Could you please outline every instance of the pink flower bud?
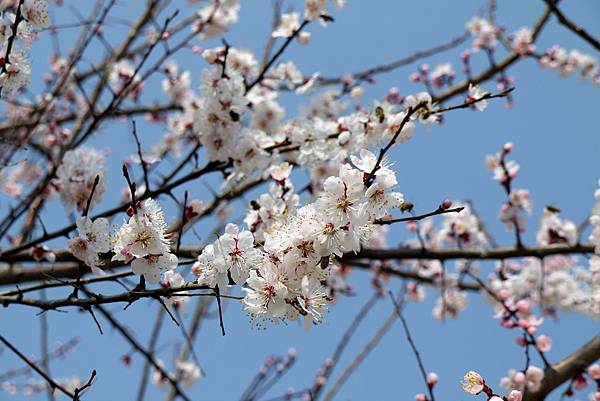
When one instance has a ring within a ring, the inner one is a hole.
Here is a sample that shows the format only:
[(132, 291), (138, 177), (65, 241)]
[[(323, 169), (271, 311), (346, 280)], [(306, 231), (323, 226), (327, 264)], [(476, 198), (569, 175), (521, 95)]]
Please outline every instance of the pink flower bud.
[(417, 232), (418, 226), (416, 222), (414, 221), (410, 221), (406, 223), (407, 230), (410, 232)]
[(530, 304), (528, 300), (519, 300), (516, 304), (516, 311), (519, 313), (527, 314), (530, 310)]
[(431, 387), (433, 387), (438, 381), (438, 375), (434, 372), (430, 372), (427, 376), (427, 384)]
[(515, 339), (516, 344), (520, 346), (525, 346), (527, 345), (527, 341), (522, 337), (520, 336)]
[(301, 32), (298, 36), (298, 40), (300, 44), (305, 45), (306, 45), (310, 42), (311, 34), (310, 32)]
[(591, 379), (596, 380), (600, 380), (600, 364), (594, 364), (590, 366), (589, 366), (587, 370), (587, 372)]
[(448, 199), (444, 199), (444, 200), (441, 205), (441, 207), (444, 211), (445, 210), (449, 209), (452, 205), (453, 204), (452, 201)]
[(501, 322), (501, 326), (507, 328), (507, 329), (511, 329), (515, 327), (516, 324), (515, 324), (513, 320), (509, 319), (503, 319)]
[(536, 340), (536, 346), (538, 350), (542, 352), (546, 352), (550, 351), (552, 346), (552, 342), (551, 338), (545, 335), (540, 335)]
[(524, 386), (526, 382), (526, 377), (524, 373), (519, 371), (520, 372), (516, 372), (512, 379), (517, 386)]
[(415, 401), (426, 401), (428, 400), (425, 394), (421, 393), (415, 395)]
[(589, 384), (587, 380), (583, 375), (579, 375), (572, 381), (573, 387), (576, 391), (580, 391), (586, 388)]
[(521, 391), (517, 390), (513, 390), (508, 394), (507, 399), (509, 401), (521, 401), (523, 395)]

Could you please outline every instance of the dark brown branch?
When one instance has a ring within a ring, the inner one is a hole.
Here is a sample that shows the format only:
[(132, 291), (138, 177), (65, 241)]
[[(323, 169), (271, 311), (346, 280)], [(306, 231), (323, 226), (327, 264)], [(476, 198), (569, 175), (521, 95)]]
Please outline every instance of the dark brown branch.
[[(189, 331), (189, 337), (185, 343), (178, 360), (186, 361), (190, 353), (194, 354), (193, 347), (193, 342), (200, 329), (202, 320), (206, 314), (209, 306), (213, 299), (211, 298), (198, 298), (196, 307), (193, 314), (191, 325)], [(175, 397), (175, 392), (171, 389), (167, 397), (167, 401), (173, 401)], [(178, 380), (181, 378), (182, 374), (181, 370), (177, 370), (175, 374), (175, 379)]]
[(514, 88), (509, 88), (500, 92), (495, 94), (487, 93), (479, 98), (465, 101), (465, 103), (461, 105), (457, 105), (445, 108), (432, 111), (431, 114), (437, 114), (453, 110), (469, 108), (473, 105), (481, 101), (490, 99), (507, 97), (514, 89)]
[[(186, 294), (181, 294), (181, 292), (193, 290), (206, 290), (211, 288), (196, 284), (193, 284), (180, 287), (160, 288), (151, 290), (134, 290), (114, 295), (106, 295), (89, 293), (87, 298), (83, 299), (72, 297), (61, 299), (44, 301), (20, 296), (9, 297), (3, 296), (0, 297), (0, 304), (6, 307), (12, 304), (17, 305), (21, 305), (39, 308), (43, 310), (55, 310), (62, 307), (78, 307), (86, 309), (93, 306), (116, 303), (126, 303), (129, 305), (138, 300), (145, 298), (149, 298), (162, 301), (160, 297), (175, 295), (196, 297), (197, 296), (217, 296), (216, 291), (206, 292), (197, 292)], [(220, 298), (225, 298), (240, 299), (231, 296), (219, 295)]]
[[(151, 355), (154, 353), (164, 318), (165, 311), (162, 307), (158, 310), (156, 319), (150, 336), (150, 340), (148, 346), (148, 351)], [(150, 364), (148, 360), (146, 360), (143, 367), (143, 372), (141, 378), (137, 396), (137, 401), (143, 401), (144, 399), (150, 371)]]
[[(423, 277), (416, 272), (398, 269), (384, 265), (382, 266), (377, 266), (375, 269), (376, 272), (392, 276), (415, 281), (431, 286), (437, 286), (441, 285), (432, 277)], [(353, 268), (364, 270), (373, 270), (373, 266), (369, 263), (358, 260), (354, 261), (344, 262)], [(458, 289), (466, 291), (477, 292), (481, 290), (480, 286), (476, 284), (471, 284), (460, 282), (456, 285)]]
[[(518, 323), (520, 319), (516, 312), (512, 309), (490, 288), (478, 277), (467, 270), (467, 275), (476, 281), (485, 292), (499, 304), (503, 307), (504, 311), (512, 318), (515, 324), (515, 327), (519, 327)], [(530, 344), (535, 344), (535, 337), (529, 332), (525, 328), (521, 328), (523, 333), (524, 338), (527, 340), (526, 349), (526, 358), (529, 359), (528, 348)], [(547, 369), (550, 365), (543, 351), (536, 347), (535, 348)]]
[[(90, 192), (90, 194), (87, 201), (85, 209), (82, 215), (84, 218), (88, 215), (92, 201), (95, 191), (100, 179), (100, 175), (96, 175), (95, 179), (94, 180), (93, 186)], [(44, 234), (47, 235), (47, 232)]]
[[(467, 91), (470, 84), (478, 84), (493, 78), (496, 74), (509, 68), (513, 64), (521, 58), (520, 54), (513, 52), (498, 63), (479, 74), (450, 88), (445, 92), (434, 97), (432, 101), (440, 103), (445, 101)], [(544, 26), (545, 26), (549, 19), (551, 12), (550, 8), (547, 8), (538, 19), (532, 30), (532, 40), (535, 41)]]
[[(25, 0), (19, 0), (17, 7), (14, 21), (11, 27), (11, 34), (7, 41), (6, 51), (3, 58), (3, 62), (2, 66), (0, 70), (0, 74), (5, 74), (10, 63), (10, 55), (15, 41), (17, 37), (18, 31), (18, 26), (24, 19), (22, 12), (22, 6)], [(0, 85), (0, 97), (2, 92), (3, 87)]]
[(324, 401), (331, 401), (340, 389), (349, 378), (351, 375), (378, 344), (383, 337), (391, 328), (397, 317), (396, 311), (393, 311), (389, 316), (373, 335), (369, 341), (344, 370), (333, 385), (324, 398)]
[(22, 353), (13, 345), (0, 334), (0, 342), (4, 343), (7, 347), (29, 366), (45, 380), (52, 389), (58, 389), (62, 392), (69, 397), (74, 400), (76, 396), (61, 385), (53, 380), (51, 377), (33, 363)]
[(422, 359), (414, 341), (411, 334), (406, 321), (402, 313), (402, 308), (396, 301), (391, 291), (390, 290), (389, 295), (392, 302), (395, 310), (401, 322), (405, 335), (413, 353), (415, 356), (419, 369), (428, 391), (430, 397), (429, 400), (431, 401), (435, 401), (433, 390), (433, 386), (429, 384), (427, 376), (427, 372), (424, 366)]
[(595, 48), (595, 49), (600, 50), (600, 41), (595, 38), (582, 28), (567, 18), (566, 17), (555, 4), (554, 0), (543, 0), (546, 4), (557, 17), (560, 23), (566, 27)]
[(462, 211), (465, 207), (460, 207), (448, 209), (444, 209), (440, 207), (434, 211), (425, 214), (401, 218), (386, 220), (375, 220), (374, 224), (384, 225), (391, 224), (399, 222), (408, 222), (421, 220), (430, 217), (450, 213), (458, 213)]
[[(461, 35), (452, 39), (448, 42), (428, 49), (416, 52), (408, 56), (386, 64), (355, 72), (350, 74), (355, 81), (363, 81), (371, 79), (375, 75), (392, 71), (396, 69), (413, 63), (419, 60), (454, 48), (462, 44), (470, 37), (470, 33), (467, 31)], [(333, 78), (319, 77), (315, 83), (317, 85), (322, 86), (339, 84), (344, 82), (343, 77), (331, 77)]]
[[(376, 303), (382, 296), (378, 293), (374, 293), (367, 301), (356, 315), (337, 345), (332, 357), (332, 364), (326, 364), (324, 368), (323, 377), (327, 380), (331, 375), (335, 367), (339, 362), (342, 354), (349, 342), (351, 338), (356, 331), (358, 327)], [(312, 400), (316, 401), (324, 388), (324, 385), (315, 389), (312, 395)]]
[(562, 384), (578, 375), (581, 371), (600, 358), (600, 333), (576, 351), (551, 367), (545, 371), (545, 376), (542, 382), (541, 388), (535, 392), (527, 392), (524, 397), (524, 401), (544, 401), (545, 397)]
[(271, 29), (269, 36), (265, 45), (261, 66), (264, 67), (268, 62), (272, 48), (276, 40), (276, 38), (271, 33), (276, 30), (280, 22), (281, 16), (281, 12), (282, 0), (273, 0), (273, 11)]
[(401, 133), (404, 127), (410, 120), (413, 114), (414, 114), (426, 105), (423, 103), (421, 103), (416, 106), (407, 108), (406, 113), (398, 128), (394, 134), (392, 138), (385, 147), (381, 148), (379, 152), (378, 158), (372, 170), (365, 176), (364, 181), (365, 185), (368, 186), (372, 183), (376, 176), (376, 173), (379, 169), (385, 155), (394, 144)]
[[(134, 116), (142, 114), (151, 113), (158, 114), (173, 111), (181, 111), (181, 106), (171, 103), (169, 104), (157, 104), (148, 106), (144, 105), (135, 106), (124, 109), (117, 109), (111, 110), (106, 117), (113, 118), (117, 118), (129, 116)], [(39, 120), (31, 119), (13, 121), (0, 124), (0, 134), (4, 134), (13, 130), (24, 128), (32, 128), (41, 124), (56, 123), (54, 124), (60, 125), (74, 121), (80, 116), (76, 113), (68, 113), (61, 116), (56, 117), (50, 120)]]
[(224, 336), (226, 335), (224, 324), (222, 307), (221, 302), (222, 295), (221, 294), (218, 285), (214, 287), (214, 292), (216, 297), (218, 310), (219, 319), (219, 323), (223, 337)]
[[(219, 162), (210, 162), (203, 168), (195, 169), (186, 175), (158, 189), (145, 192), (136, 199), (139, 201), (150, 198), (154, 198), (158, 195), (170, 192), (174, 188), (207, 174), (225, 169), (230, 164)], [(73, 224), (61, 229), (50, 233), (30, 242), (7, 250), (0, 254), (0, 261), (4, 255), (14, 254), (27, 249), (33, 246), (55, 238), (67, 235), (77, 227)], [(131, 202), (129, 202), (93, 216), (92, 220), (101, 217), (108, 217), (117, 213), (125, 211)]]
[(150, 185), (148, 173), (148, 168), (147, 164), (144, 160), (140, 141), (137, 133), (137, 129), (135, 119), (132, 122), (132, 133), (134, 137), (137, 151), (140, 162), (143, 172), (144, 182), (146, 187), (145, 191), (150, 191)]
[[(351, 265), (360, 260), (408, 260), (412, 259), (431, 260), (451, 260), (458, 259), (481, 260), (499, 260), (511, 258), (532, 257), (542, 258), (553, 255), (582, 254), (594, 254), (594, 245), (586, 244), (579, 244), (575, 245), (561, 245), (542, 247), (504, 248), (482, 249), (432, 249), (410, 248), (384, 249), (363, 249), (356, 254), (352, 253), (345, 254), (340, 261)], [(55, 263), (52, 267), (29, 268), (22, 268), (16, 267), (0, 270), (0, 285), (13, 284), (38, 280), (44, 280), (50, 277), (62, 278), (69, 277), (77, 277), (80, 273), (78, 264), (65, 264)], [(34, 260), (29, 252), (12, 255), (0, 255), (0, 261), (11, 263), (15, 263)], [(194, 257), (201, 252), (202, 247), (194, 247), (182, 246), (177, 256)], [(76, 262), (75, 258), (66, 250), (55, 250), (57, 261), (69, 261)], [(105, 265), (104, 270), (108, 270), (124, 265), (121, 263)]]
[(142, 347), (138, 342), (105, 308), (101, 306), (96, 306), (97, 310), (108, 320), (115, 329), (121, 333), (121, 334), (135, 350), (142, 354), (146, 359), (162, 376), (167, 379), (174, 390), (176, 394), (186, 401), (192, 401), (180, 388), (178, 383), (157, 363), (152, 354)]
[(415, 259), (448, 260), (459, 259), (482, 260), (499, 260), (511, 258), (531, 257), (542, 258), (546, 256), (556, 255), (577, 254), (594, 254), (594, 245), (579, 245), (562, 245), (543, 247), (538, 247), (479, 249), (429, 249), (423, 250), (419, 248), (375, 249), (364, 249), (355, 254), (349, 253), (343, 256), (342, 261), (350, 261), (363, 259), (378, 260), (398, 260)]
[(251, 89), (262, 81), (270, 67), (275, 63), (289, 45), (311, 21), (304, 20), (298, 28), (289, 36), (278, 50), (274, 54), (271, 58), (268, 63), (266, 63), (259, 74), (255, 80), (246, 87), (246, 93), (248, 93)]

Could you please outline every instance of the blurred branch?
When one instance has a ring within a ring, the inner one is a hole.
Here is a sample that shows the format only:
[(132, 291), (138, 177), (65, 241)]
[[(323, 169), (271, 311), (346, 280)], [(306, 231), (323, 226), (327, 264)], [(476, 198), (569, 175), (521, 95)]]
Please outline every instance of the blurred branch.
[(578, 375), (587, 367), (600, 358), (600, 333), (573, 353), (551, 367), (546, 369), (544, 378), (540, 389), (534, 392), (527, 392), (524, 396), (524, 401), (544, 401), (545, 397), (562, 384)]
[[(462, 35), (458, 36), (443, 44), (424, 50), (416, 52), (410, 55), (388, 63), (352, 73), (346, 74), (351, 76), (353, 80), (358, 82), (367, 81), (371, 79), (378, 74), (390, 72), (396, 69), (413, 63), (421, 59), (429, 57), (447, 50), (455, 48), (464, 43), (470, 36), (469, 32), (465, 31)], [(344, 83), (344, 77), (319, 77), (315, 84), (319, 86), (324, 86)]]
[(595, 38), (582, 28), (566, 17), (560, 10), (557, 6), (555, 0), (543, 0), (551, 11), (557, 16), (559, 22), (564, 26), (573, 32), (581, 38), (587, 42), (597, 50), (600, 50), (600, 41)]

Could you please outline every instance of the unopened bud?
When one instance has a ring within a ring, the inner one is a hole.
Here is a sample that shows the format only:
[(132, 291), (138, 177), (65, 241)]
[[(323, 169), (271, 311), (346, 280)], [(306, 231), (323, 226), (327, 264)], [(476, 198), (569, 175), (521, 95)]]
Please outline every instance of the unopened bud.
[(450, 208), (452, 205), (453, 204), (451, 200), (447, 199), (444, 199), (444, 200), (440, 206), (440, 207), (442, 210), (446, 210)]

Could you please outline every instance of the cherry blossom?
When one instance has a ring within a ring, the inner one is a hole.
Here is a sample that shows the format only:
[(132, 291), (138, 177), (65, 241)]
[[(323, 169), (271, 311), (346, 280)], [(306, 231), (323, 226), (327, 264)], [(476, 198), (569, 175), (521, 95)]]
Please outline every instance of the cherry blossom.
[(299, 13), (288, 13), (281, 15), (280, 23), (276, 30), (272, 34), (273, 37), (290, 37), (300, 26), (299, 17)]
[(57, 170), (56, 186), (61, 196), (65, 201), (69, 210), (74, 204), (79, 211), (83, 211), (90, 197), (95, 180), (98, 175), (99, 180), (92, 197), (92, 204), (99, 202), (105, 190), (105, 171), (104, 164), (105, 156), (100, 152), (92, 148), (81, 147), (65, 153), (62, 163)]
[(508, 376), (503, 378), (500, 383), (502, 387), (506, 388), (508, 390), (517, 390), (521, 391), (525, 390), (534, 392), (538, 390), (544, 377), (544, 371), (538, 367), (531, 365), (524, 372), (512, 369), (508, 371)]
[(514, 33), (511, 45), (511, 49), (522, 56), (526, 56), (532, 54), (535, 50), (535, 45), (533, 45), (532, 33), (530, 29), (526, 27), (523, 27)]
[(93, 221), (88, 216), (77, 218), (77, 228), (78, 236), (69, 240), (68, 247), (72, 254), (82, 261), (88, 266), (97, 274), (103, 274), (103, 271), (98, 267), (99, 263), (99, 253), (106, 253), (110, 251), (110, 239), (108, 230), (109, 222), (104, 218), (99, 218)]
[(476, 101), (473, 106), (479, 111), (484, 111), (488, 104), (488, 100), (479, 100), (485, 96), (489, 93), (482, 90), (479, 85), (470, 84), (469, 86), (468, 93), (467, 102), (471, 102)]
[(481, 375), (474, 371), (470, 371), (465, 374), (462, 382), (462, 386), (464, 391), (471, 394), (476, 395), (482, 392), (484, 388), (485, 382)]

